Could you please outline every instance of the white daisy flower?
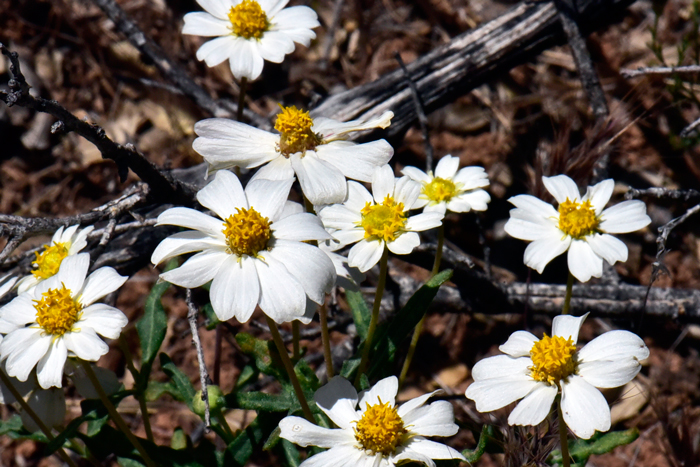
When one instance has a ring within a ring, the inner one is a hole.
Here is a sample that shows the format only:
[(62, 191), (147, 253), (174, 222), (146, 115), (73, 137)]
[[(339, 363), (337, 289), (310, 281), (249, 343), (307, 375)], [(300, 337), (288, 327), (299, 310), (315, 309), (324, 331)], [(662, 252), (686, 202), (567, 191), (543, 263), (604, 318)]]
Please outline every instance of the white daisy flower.
[(315, 12), (307, 6), (295, 6), (284, 9), (289, 0), (196, 0), (206, 12), (192, 12), (184, 16), (183, 34), (211, 37), (219, 36), (203, 44), (198, 50), (196, 55), (198, 60), (204, 60), (208, 66), (213, 67), (228, 59), (232, 74), (237, 78), (257, 79), (262, 72), (264, 60), (280, 64), (286, 55), (294, 52), (295, 42), (308, 47), (311, 40), (317, 36), (311, 29), (320, 26)]
[(36, 258), (33, 264), (34, 269), (31, 275), (26, 276), (19, 281), (17, 286), (19, 294), (25, 292), (39, 283), (55, 275), (58, 271), (62, 261), (69, 256), (78, 254), (83, 249), (87, 246), (87, 237), (94, 227), (90, 226), (78, 231), (79, 225), (74, 225), (64, 229), (62, 225), (54, 234), (48, 245), (40, 252), (35, 252)]
[(115, 340), (128, 321), (125, 315), (118, 309), (95, 301), (116, 290), (128, 279), (109, 267), (100, 268), (86, 278), (90, 260), (88, 253), (65, 257), (57, 274), (39, 284), (29, 291), (18, 296), (0, 310), (0, 333), (6, 334), (0, 345), (0, 360), (6, 361), (7, 374), (25, 382), (32, 369), (37, 367), (37, 379), (41, 387), (46, 389), (53, 386), (61, 387), (63, 370), (68, 356), (88, 361), (96, 361), (108, 351), (108, 346), (98, 335)]
[(286, 180), (296, 175), (306, 198), (316, 206), (342, 202), (346, 195), (346, 178), (367, 182), (371, 181), (374, 169), (387, 163), (393, 155), (393, 148), (385, 139), (359, 144), (344, 140), (348, 133), (375, 128), (387, 128), (394, 113), (386, 112), (376, 119), (361, 121), (340, 122), (326, 118), (311, 118), (308, 112), (292, 107), (282, 107), (282, 113), (278, 115), (275, 127), (279, 134), (270, 133), (236, 121), (219, 118), (206, 119), (195, 123), (195, 131), (199, 137), (194, 140), (193, 147), (209, 164), (209, 172), (232, 167), (253, 168), (262, 166), (252, 179)]
[(390, 166), (386, 165), (375, 170), (372, 182), (372, 194), (361, 184), (354, 182), (347, 182), (348, 194), (344, 203), (326, 207), (318, 213), (326, 228), (332, 231), (333, 238), (338, 242), (334, 247), (339, 248), (356, 242), (348, 253), (348, 264), (365, 273), (379, 261), (386, 246), (394, 254), (408, 254), (421, 243), (417, 232), (437, 227), (441, 224), (443, 214), (438, 212), (426, 212), (409, 217), (407, 212), (415, 203), (420, 193), (420, 185), (407, 177), (396, 179)]
[(612, 388), (621, 386), (632, 380), (641, 369), (640, 361), (649, 357), (649, 351), (641, 338), (631, 332), (620, 330), (607, 332), (597, 337), (577, 351), (576, 347), (580, 327), (588, 314), (581, 317), (562, 315), (553, 318), (552, 337), (546, 335), (540, 340), (527, 331), (516, 331), (499, 349), (506, 354), (487, 358), (478, 362), (472, 369), (473, 382), (466, 390), (466, 397), (475, 401), (477, 410), (481, 412), (490, 412), (522, 399), (508, 417), (509, 425), (537, 425), (547, 417), (557, 394), (561, 392), (561, 402), (564, 421), (574, 434), (580, 438), (589, 439), (596, 430), (603, 432), (609, 430), (611, 425), (611, 415), (606, 399), (596, 388)]
[(185, 288), (200, 287), (211, 280), (210, 297), (213, 308), (220, 320), (227, 320), (234, 316), (239, 322), (247, 322), (258, 304), (265, 314), (278, 323), (299, 319), (307, 323), (311, 319), (305, 315), (307, 297), (317, 304), (322, 304), (326, 293), (330, 291), (336, 279), (333, 263), (318, 247), (304, 242), (330, 239), (317, 216), (309, 213), (288, 214), (286, 201), (294, 179), (282, 181), (262, 180), (250, 181), (244, 191), (237, 176), (228, 171), (219, 171), (214, 181), (197, 193), (198, 202), (216, 214), (215, 218), (193, 209), (179, 207), (168, 209), (157, 218), (157, 225), (175, 225), (193, 229), (173, 235), (162, 241), (153, 253), (151, 260), (155, 265), (184, 253), (198, 252), (179, 267), (160, 275), (162, 279)]
[(467, 212), (471, 210), (482, 211), (487, 210), (487, 204), (491, 199), (489, 194), (482, 188), (490, 185), (485, 169), (476, 166), (459, 169), (459, 158), (446, 155), (440, 159), (436, 167), (435, 174), (431, 171), (426, 173), (416, 167), (408, 166), (402, 169), (402, 173), (417, 182), (421, 183), (421, 192), (412, 209), (424, 208), (424, 211), (437, 211), (443, 214), (447, 211), (458, 212)]
[(532, 241), (525, 250), (524, 257), (525, 264), (541, 273), (550, 261), (568, 250), (567, 260), (570, 273), (583, 283), (593, 277), (602, 277), (604, 259), (611, 265), (618, 261), (627, 261), (628, 249), (624, 243), (610, 234), (626, 233), (641, 229), (651, 222), (644, 203), (638, 200), (624, 201), (604, 210), (613, 192), (614, 180), (608, 179), (588, 188), (586, 193), (582, 198), (575, 182), (566, 175), (542, 178), (545, 187), (558, 203), (558, 209), (534, 196), (520, 195), (508, 199), (517, 208), (510, 211), (510, 218), (505, 226), (505, 231), (515, 238)]
[(452, 459), (465, 460), (461, 453), (446, 445), (425, 439), (432, 436), (454, 436), (459, 428), (454, 422), (453, 406), (447, 401), (438, 401), (424, 405), (437, 391), (415, 398), (397, 407), (395, 401), (398, 389), (398, 379), (393, 376), (381, 380), (370, 389), (358, 394), (350, 382), (337, 375), (317, 391), (314, 397), (317, 405), (339, 428), (330, 429), (317, 426), (300, 417), (290, 416), (284, 418), (279, 424), (281, 431), (279, 436), (303, 447), (312, 445), (330, 449), (305, 460), (299, 467), (336, 467), (347, 466), (370, 467), (388, 467), (412, 461), (435, 467), (434, 459)]

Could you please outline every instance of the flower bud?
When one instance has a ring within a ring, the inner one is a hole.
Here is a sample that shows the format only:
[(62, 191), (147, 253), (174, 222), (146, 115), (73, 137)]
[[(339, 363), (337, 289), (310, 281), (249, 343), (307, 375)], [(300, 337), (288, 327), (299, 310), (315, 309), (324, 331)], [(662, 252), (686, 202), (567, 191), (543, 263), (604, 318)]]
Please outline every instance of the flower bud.
[[(210, 413), (215, 413), (221, 411), (225, 406), (225, 398), (219, 386), (213, 385), (207, 386)], [(204, 417), (206, 406), (202, 396), (202, 391), (198, 390), (193, 399), (193, 411), (201, 417)]]

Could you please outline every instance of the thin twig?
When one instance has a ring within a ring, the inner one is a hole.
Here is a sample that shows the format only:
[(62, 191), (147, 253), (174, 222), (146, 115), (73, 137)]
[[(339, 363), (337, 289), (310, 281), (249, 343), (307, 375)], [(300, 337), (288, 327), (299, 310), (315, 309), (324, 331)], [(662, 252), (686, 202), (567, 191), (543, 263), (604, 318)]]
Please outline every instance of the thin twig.
[(395, 57), (404, 74), (405, 80), (411, 92), (416, 113), (423, 136), (426, 156), (426, 171), (431, 172), (433, 169), (433, 156), (434, 152), (430, 140), (428, 128), (428, 123), (423, 103), (415, 83), (412, 79), (399, 53), (395, 52)]
[(324, 39), (322, 58), (320, 65), (321, 70), (325, 71), (328, 68), (330, 55), (335, 37), (335, 33), (339, 23), (344, 3), (344, 0), (335, 0), (332, 16), (331, 24), (329, 26), (326, 31), (326, 35)]
[(681, 199), (685, 201), (688, 201), (692, 199), (700, 199), (700, 191), (692, 189), (679, 190), (655, 187), (644, 189), (637, 189), (631, 188), (625, 195), (625, 200), (634, 199), (643, 196), (652, 196), (659, 198)]
[(197, 326), (198, 310), (192, 299), (191, 289), (186, 289), (186, 300), (188, 308), (188, 313), (187, 317), (192, 335), (192, 340), (196, 348), (198, 362), (201, 387), (202, 394), (201, 395), (205, 405), (205, 429), (207, 432), (211, 429), (210, 408), (207, 388), (209, 377), (207, 370)]
[(679, 135), (683, 138), (690, 136), (690, 134), (696, 130), (700, 124), (700, 118), (694, 121), (682, 130)]
[(664, 67), (640, 67), (634, 70), (632, 69), (624, 69), (620, 70), (620, 75), (624, 78), (631, 78), (643, 75), (667, 75), (689, 73), (700, 73), (700, 65), (690, 65), (688, 66)]

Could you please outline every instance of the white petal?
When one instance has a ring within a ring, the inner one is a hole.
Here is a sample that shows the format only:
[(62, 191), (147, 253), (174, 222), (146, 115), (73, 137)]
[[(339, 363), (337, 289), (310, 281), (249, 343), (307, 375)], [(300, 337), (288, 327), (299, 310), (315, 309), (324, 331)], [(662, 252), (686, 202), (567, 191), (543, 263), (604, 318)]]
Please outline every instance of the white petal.
[(584, 195), (583, 200), (590, 200), (595, 212), (596, 216), (600, 215), (612, 195), (615, 183), (612, 179), (608, 179), (602, 181), (594, 186), (588, 187), (587, 193)]
[(83, 309), (81, 319), (76, 327), (86, 326), (91, 328), (97, 333), (107, 338), (113, 339), (117, 339), (121, 332), (122, 328), (128, 324), (128, 318), (118, 309), (102, 303), (97, 303)]
[(474, 190), (464, 193), (453, 198), (447, 203), (447, 209), (453, 212), (467, 212), (471, 210), (480, 211), (484, 211), (488, 208), (488, 204), (491, 200), (490, 195), (485, 191), (481, 189)]
[(581, 282), (586, 282), (592, 277), (602, 277), (603, 259), (598, 256), (587, 242), (583, 240), (573, 240), (569, 249), (567, 260), (571, 274)]
[(197, 3), (206, 11), (215, 17), (224, 20), (228, 19), (228, 14), (233, 3), (226, 0), (197, 0)]
[(386, 111), (379, 116), (366, 120), (355, 120), (346, 122), (342, 122), (322, 117), (318, 117), (314, 119), (314, 123), (312, 130), (323, 135), (325, 141), (338, 139), (347, 134), (353, 132), (377, 128), (388, 128), (394, 115), (392, 111)]
[(283, 158), (274, 148), (279, 141), (279, 136), (236, 121), (222, 118), (211, 118), (197, 122), (194, 127), (196, 135), (200, 136), (193, 141), (193, 149), (205, 158), (208, 163), (215, 166), (219, 169), (237, 166), (245, 168), (251, 168), (259, 166), (274, 159)]
[(262, 72), (264, 62), (263, 58), (258, 51), (257, 46), (250, 40), (238, 38), (234, 54), (229, 59), (229, 63), (232, 74), (239, 79), (245, 77), (251, 80), (257, 79)]
[(411, 231), (423, 231), (438, 227), (442, 224), (443, 214), (439, 212), (423, 212), (423, 213), (412, 216), (407, 219), (405, 229)]
[(423, 182), (428, 183), (431, 181), (431, 177), (427, 174), (421, 170), (415, 167), (411, 166), (405, 166), (401, 171), (402, 174), (408, 177), (417, 182)]
[(161, 241), (154, 251), (151, 258), (151, 262), (155, 265), (180, 255), (197, 251), (211, 249), (223, 249), (224, 247), (222, 240), (213, 238), (208, 234), (197, 231), (184, 231), (173, 235)]
[(420, 243), (420, 238), (418, 234), (414, 232), (404, 232), (398, 237), (393, 241), (387, 242), (387, 247), (392, 253), (400, 255), (410, 254)]
[(343, 443), (351, 442), (354, 438), (349, 430), (323, 428), (313, 424), (302, 418), (293, 416), (288, 416), (280, 421), (279, 426), (281, 431), (279, 436), (293, 443), (303, 447), (310, 446), (317, 446), (327, 448)]
[(274, 258), (267, 255), (264, 262), (256, 259), (255, 264), (259, 279), (261, 291), (260, 306), (264, 313), (279, 324), (290, 321), (304, 315), (306, 308), (306, 295), (302, 286), (297, 279), (290, 274), (285, 267)]
[(635, 231), (643, 228), (651, 223), (651, 219), (646, 213), (646, 206), (643, 201), (637, 200), (624, 201), (607, 209), (602, 212), (601, 217), (602, 221), (599, 226), (603, 232), (612, 233), (626, 233)]
[(388, 143), (384, 139), (361, 144), (345, 141), (334, 141), (317, 147), (316, 152), (320, 158), (337, 168), (344, 176), (348, 178), (365, 182), (370, 182), (375, 168), (387, 164), (393, 155), (393, 147)]
[(590, 246), (595, 254), (603, 258), (611, 265), (618, 261), (626, 261), (628, 257), (628, 250), (626, 245), (620, 240), (608, 234), (598, 234), (587, 235), (584, 239)]
[[(262, 179), (273, 180), (287, 180), (295, 177), (295, 173), (292, 167), (290, 160), (282, 156), (280, 156), (273, 159), (267, 164), (259, 168), (250, 180), (249, 183), (254, 180)], [(279, 142), (279, 137), (277, 137), (275, 141)]]
[(197, 199), (201, 205), (209, 209), (222, 219), (226, 219), (231, 215), (237, 213), (236, 208), (249, 208), (248, 203), (244, 192), (240, 182), (237, 176), (231, 172), (226, 170), (222, 170), (216, 173), (215, 179), (197, 193)]
[(67, 358), (67, 350), (62, 338), (58, 338), (53, 341), (48, 351), (39, 361), (37, 365), (37, 380), (40, 386), (45, 389), (52, 387), (61, 387), (64, 366)]
[(18, 281), (17, 286), (17, 293), (22, 294), (38, 284), (40, 282), (34, 275), (30, 274), (30, 275), (24, 277)]
[(557, 223), (559, 216), (557, 210), (555, 210), (553, 206), (531, 195), (519, 195), (509, 198), (508, 201), (519, 209), (526, 211), (541, 222), (547, 219), (555, 219)]
[(437, 390), (429, 393), (424, 394), (415, 398), (409, 400), (398, 407), (397, 412), (402, 419), (416, 409), (423, 406), (427, 401), (430, 398), (434, 395), (443, 391)]
[(219, 270), (223, 262), (231, 256), (223, 251), (211, 250), (207, 250), (194, 255), (179, 267), (163, 273), (160, 275), (161, 279), (176, 285), (187, 288), (192, 288), (201, 286), (213, 279)]
[(639, 360), (645, 360), (649, 355), (649, 351), (641, 338), (635, 334), (628, 331), (620, 330), (616, 330), (602, 334), (591, 341), (578, 352), (579, 361), (607, 361), (620, 359), (635, 358)]
[(467, 388), (465, 395), (466, 397), (475, 401), (478, 412), (489, 412), (503, 407), (515, 401), (524, 397), (538, 385), (544, 384), (530, 379), (519, 376), (508, 376), (506, 377), (488, 379), (480, 381), (476, 381)]
[(350, 445), (343, 444), (334, 446), (330, 450), (311, 456), (301, 463), (299, 467), (367, 467), (364, 461), (368, 458), (365, 452)]
[(456, 450), (444, 444), (428, 440), (421, 437), (415, 437), (417, 438), (412, 438), (406, 446), (406, 448), (414, 451), (425, 456), (430, 459), (452, 459), (465, 461), (466, 459)]
[(331, 164), (320, 159), (315, 152), (308, 152), (303, 158), (297, 153), (290, 157), (293, 167), (298, 178), (304, 194), (313, 205), (319, 205), (341, 203), (345, 199), (347, 191), (347, 186), (345, 178), (341, 171)]
[[(34, 307), (33, 299), (35, 298), (34, 295), (29, 293), (30, 294), (20, 294), (2, 308), (0, 308), (0, 317), (5, 321), (13, 325), (13, 327), (24, 327), (24, 325), (35, 322), (37, 310)], [(1, 333), (7, 333), (10, 331), (0, 330)]]
[(344, 204), (348, 209), (358, 213), (364, 208), (367, 203), (373, 203), (373, 198), (369, 191), (361, 184), (353, 181), (348, 181), (348, 191), (347, 198)]
[(224, 227), (223, 222), (220, 220), (193, 209), (181, 207), (177, 207), (166, 210), (158, 216), (156, 225), (172, 225), (179, 226), (196, 230), (206, 233), (215, 238), (223, 238), (222, 231)]
[(350, 249), (348, 256), (348, 263), (351, 267), (355, 267), (364, 273), (378, 263), (381, 258), (385, 245), (383, 240), (373, 240), (369, 241), (365, 240), (361, 240)]
[(394, 197), (395, 201), (404, 205), (404, 211), (409, 210), (416, 202), (421, 191), (421, 184), (413, 180), (406, 176), (399, 178), (394, 189)]
[[(309, 41), (311, 39), (315, 38), (315, 34), (311, 29), (319, 26), (317, 15), (311, 8), (304, 6), (294, 6), (285, 9), (274, 14), (272, 22), (272, 30), (282, 31), (287, 35), (293, 38), (295, 41), (307, 46), (309, 45)], [(289, 34), (290, 31), (305, 30), (307, 35), (303, 37), (308, 40), (298, 40), (295, 34)]]
[(89, 253), (82, 253), (80, 254), (66, 257), (61, 263), (60, 268), (57, 274), (50, 279), (54, 279), (59, 284), (63, 284), (67, 289), (71, 291), (73, 298), (80, 291), (83, 286), (90, 262), (90, 257)]
[(579, 438), (588, 439), (594, 434), (596, 430), (603, 432), (609, 430), (611, 426), (610, 410), (602, 393), (579, 376), (573, 375), (566, 380), (562, 382), (562, 409), (564, 420), (571, 431)]
[(71, 244), (69, 250), (69, 255), (73, 255), (77, 253), (87, 246), (87, 238), (90, 233), (94, 230), (94, 226), (88, 226), (75, 234), (71, 240)]
[(450, 155), (445, 155), (444, 157), (440, 158), (436, 166), (435, 173), (435, 177), (436, 177), (448, 180), (452, 180), (458, 171), (459, 167), (460, 161), (458, 157), (454, 157)]
[(314, 396), (314, 399), (317, 405), (338, 427), (345, 429), (353, 428), (353, 423), (359, 419), (356, 409), (358, 398), (357, 392), (351, 383), (343, 377), (335, 376), (328, 383), (317, 390)]
[(210, 286), (210, 299), (214, 310), (219, 320), (224, 321), (234, 317), (240, 322), (247, 322), (254, 311), (260, 297), (260, 286), (254, 262), (252, 258), (238, 258), (232, 255), (222, 263)]
[(522, 400), (518, 403), (509, 416), (508, 421), (509, 425), (537, 425), (545, 419), (552, 409), (552, 404), (557, 394), (557, 387), (546, 384), (539, 384)]
[[(362, 218), (358, 211), (354, 211), (345, 205), (336, 204), (322, 209), (318, 214), (325, 228), (336, 229), (354, 230), (357, 228), (357, 224), (361, 222)], [(362, 232), (364, 235), (364, 229), (359, 228)]]
[(560, 238), (565, 235), (557, 228), (555, 224), (540, 217), (536, 217), (529, 213), (521, 209), (514, 209), (510, 211), (510, 217), (503, 229), (511, 236), (518, 239), (532, 241), (536, 241), (542, 239), (547, 239), (556, 236)]
[(110, 267), (103, 267), (90, 274), (85, 281), (78, 301), (84, 306), (88, 306), (103, 297), (115, 291), (119, 288), (127, 281), (128, 277), (119, 275), (116, 270)]
[(418, 408), (412, 411), (408, 414), (402, 417), (405, 425), (411, 426), (410, 431), (419, 435), (426, 436), (451, 436), (457, 433), (458, 427), (454, 422), (454, 409), (451, 403), (447, 401), (436, 401), (429, 405)]
[(372, 405), (383, 404), (388, 402), (390, 407), (395, 407), (395, 401), (398, 390), (398, 379), (394, 376), (390, 376), (379, 381), (369, 389), (359, 394), (360, 400), (358, 404), (360, 410), (364, 413), (367, 407), (366, 404)]
[(182, 34), (195, 35), (207, 37), (220, 36), (224, 36), (230, 34), (229, 26), (231, 23), (217, 18), (205, 12), (192, 12), (185, 15), (183, 19), (184, 23)]
[(560, 175), (552, 177), (542, 177), (542, 180), (545, 187), (549, 192), (557, 201), (560, 204), (566, 201), (567, 199), (571, 201), (581, 200), (581, 196), (578, 188), (576, 184), (572, 179), (565, 175)]
[(374, 200), (377, 204), (381, 204), (384, 200), (386, 196), (394, 196), (395, 180), (393, 169), (387, 164), (376, 169), (373, 174), (372, 185), (372, 192)]
[(514, 376), (523, 379), (529, 379), (529, 372), (528, 368), (534, 364), (529, 357), (517, 358), (513, 358), (507, 355), (496, 355), (496, 356), (485, 358), (476, 363), (472, 369), (472, 376), (475, 381), (494, 378), (500, 378)]
[(51, 344), (52, 338), (47, 335), (42, 337), (43, 329), (23, 328), (16, 330), (5, 336), (0, 345), (0, 353), (3, 359), (6, 358), (5, 368), (8, 375), (14, 377), (23, 382), (27, 380), (29, 374), (36, 364), (47, 352)]
[(283, 180), (269, 180), (257, 179), (248, 182), (245, 191), (251, 208), (253, 208), (263, 216), (274, 222), (280, 217), (284, 209), (294, 178)]
[(273, 223), (271, 227), (274, 233), (274, 237), (277, 239), (294, 241), (325, 240), (331, 239), (331, 235), (324, 229), (320, 219), (312, 213), (303, 213), (293, 214)]
[(627, 359), (618, 359), (607, 361), (598, 361), (584, 362), (579, 364), (577, 374), (590, 384), (599, 388), (613, 388), (622, 386), (628, 383), (638, 374), (641, 369), (641, 365), (636, 358), (631, 358)]
[(516, 331), (510, 335), (506, 343), (498, 347), (500, 351), (512, 357), (529, 357), (533, 346), (539, 339), (528, 331)]
[(474, 166), (462, 168), (454, 177), (453, 181), (458, 184), (461, 184), (461, 190), (472, 190), (476, 188), (482, 188), (490, 185), (487, 172), (482, 167)]
[(571, 338), (575, 345), (578, 341), (578, 335), (582, 325), (589, 313), (587, 313), (580, 317), (577, 317), (569, 315), (559, 315), (554, 318), (552, 324), (552, 335), (562, 337), (566, 339)]
[(266, 31), (261, 39), (257, 42), (258, 46), (258, 52), (265, 60), (276, 63), (281, 63), (284, 59), (285, 55), (293, 52), (295, 48), (294, 41), (288, 36), (283, 33), (275, 31)]
[[(56, 243), (62, 243), (63, 234), (64, 230), (64, 226), (60, 226), (53, 235), (51, 240), (47, 246)], [(78, 227), (76, 226), (71, 226), (76, 228)]]
[(88, 327), (84, 327), (78, 332), (67, 332), (62, 338), (68, 351), (72, 352), (80, 359), (88, 361), (97, 361), (100, 357), (108, 352), (109, 348), (107, 344), (100, 338), (92, 328)]
[(302, 285), (306, 294), (313, 301), (319, 304), (324, 302), (325, 294), (330, 292), (336, 281), (335, 269), (329, 257), (316, 246), (294, 241), (278, 240), (269, 254), (282, 263), (286, 268)]
[(565, 252), (571, 246), (571, 237), (567, 236), (562, 238), (563, 234), (559, 231), (554, 231), (546, 237), (534, 241), (527, 246), (524, 255), (524, 262), (527, 266), (536, 270), (541, 274), (546, 266), (551, 260)]
[[(364, 238), (364, 230), (360, 228), (349, 230), (340, 230), (333, 232), (332, 236), (334, 241), (339, 242), (337, 246), (336, 250), (343, 247), (363, 240)], [(381, 251), (380, 254), (381, 257)]]
[(426, 455), (409, 448), (407, 445), (397, 447), (396, 452), (384, 461), (383, 456), (379, 455), (375, 457), (376, 461), (371, 464), (367, 463), (365, 467), (382, 467), (400, 465), (409, 462), (413, 464), (417, 464), (424, 465), (428, 467), (436, 467), (435, 463), (431, 458)]
[(221, 36), (206, 42), (197, 50), (196, 56), (198, 60), (203, 61), (210, 67), (214, 67), (222, 63), (228, 59), (234, 61), (238, 48), (237, 38), (230, 35), (225, 36)]

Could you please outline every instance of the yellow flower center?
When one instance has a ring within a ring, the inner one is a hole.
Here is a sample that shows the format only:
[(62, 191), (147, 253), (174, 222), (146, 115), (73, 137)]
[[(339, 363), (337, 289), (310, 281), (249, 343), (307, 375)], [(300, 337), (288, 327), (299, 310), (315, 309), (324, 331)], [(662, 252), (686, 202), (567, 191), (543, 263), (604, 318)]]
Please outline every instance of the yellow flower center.
[(367, 408), (363, 414), (361, 419), (357, 422), (354, 431), (356, 439), (363, 449), (370, 451), (374, 454), (380, 453), (386, 455), (393, 453), (407, 431), (404, 427), (403, 421), (397, 412), (396, 408), (390, 407), (389, 402), (382, 404), (380, 399), (379, 404), (373, 405), (367, 404)]
[(36, 279), (44, 280), (50, 278), (58, 272), (61, 263), (64, 258), (68, 256), (68, 252), (70, 245), (69, 243), (55, 243), (46, 247), (41, 253), (35, 251), (36, 259), (31, 263), (37, 267), (32, 272)]
[(589, 200), (582, 203), (571, 201), (567, 198), (565, 202), (561, 203), (558, 208), (559, 216), (559, 229), (574, 238), (579, 239), (593, 233), (597, 230), (599, 224), (599, 220), (596, 216)]
[(321, 137), (312, 131), (313, 119), (309, 116), (309, 112), (298, 109), (295, 106), (285, 107), (280, 106), (283, 112), (278, 115), (274, 128), (281, 134), (278, 150), (286, 157), (299, 152), (303, 153), (308, 150), (314, 150), (322, 141)]
[(364, 238), (379, 238), (386, 242), (393, 241), (404, 231), (407, 217), (404, 211), (404, 207), (403, 203), (397, 203), (391, 196), (387, 195), (381, 204), (372, 205), (369, 201), (361, 211), (362, 218), (360, 225), (365, 231)]
[(534, 343), (530, 353), (534, 366), (529, 368), (531, 372), (531, 376), (537, 381), (541, 381), (546, 382), (551, 385), (556, 384), (561, 380), (566, 378), (575, 372), (576, 367), (574, 358), (576, 350), (576, 347), (571, 338), (565, 339), (559, 336), (554, 336), (550, 337), (545, 334), (543, 338)]
[(429, 200), (437, 203), (445, 201), (446, 202), (450, 201), (452, 197), (456, 195), (458, 190), (454, 182), (450, 180), (436, 177), (431, 182), (423, 185), (422, 192)]
[(47, 334), (59, 337), (72, 330), (74, 324), (80, 319), (82, 306), (71, 297), (71, 291), (62, 284), (61, 289), (50, 289), (42, 295), (41, 300), (34, 300), (36, 312), (36, 321), (38, 325), (42, 327)]
[(237, 213), (231, 216), (223, 222), (224, 228), (222, 231), (225, 235), (229, 253), (241, 256), (246, 255), (257, 257), (259, 251), (266, 249), (269, 241), (272, 235), (270, 227), (271, 223), (268, 218), (264, 217), (251, 207), (250, 209), (240, 208), (236, 208)]
[(236, 35), (248, 39), (254, 38), (259, 40), (270, 27), (266, 14), (262, 9), (258, 2), (254, 0), (244, 0), (235, 7), (231, 7), (228, 17), (232, 25), (232, 32)]

